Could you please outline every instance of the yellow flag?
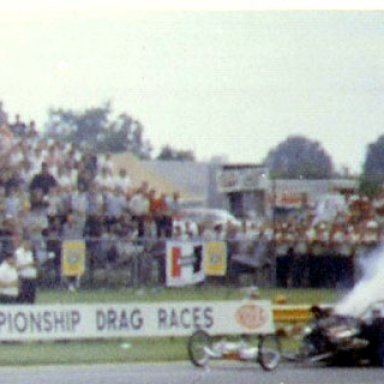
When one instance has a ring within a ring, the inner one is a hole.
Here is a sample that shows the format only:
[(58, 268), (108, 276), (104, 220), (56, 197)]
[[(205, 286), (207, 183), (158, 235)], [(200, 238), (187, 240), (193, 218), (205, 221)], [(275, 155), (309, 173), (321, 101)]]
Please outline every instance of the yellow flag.
[(207, 242), (204, 247), (204, 271), (207, 276), (223, 276), (226, 274), (227, 266), (227, 248), (225, 242)]
[(67, 277), (74, 276), (80, 276), (84, 273), (85, 269), (85, 257), (86, 251), (85, 246), (85, 242), (81, 240), (77, 241), (64, 241), (62, 247), (62, 275)]

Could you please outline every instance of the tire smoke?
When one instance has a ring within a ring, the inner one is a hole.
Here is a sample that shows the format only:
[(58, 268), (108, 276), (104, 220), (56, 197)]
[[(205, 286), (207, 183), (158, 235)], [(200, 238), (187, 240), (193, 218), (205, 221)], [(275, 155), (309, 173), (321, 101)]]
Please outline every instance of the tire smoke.
[(361, 276), (359, 280), (349, 293), (335, 306), (335, 313), (342, 315), (346, 315), (358, 317), (362, 316), (371, 304), (384, 299), (384, 247), (381, 247), (369, 253), (360, 256), (358, 265), (360, 270)]

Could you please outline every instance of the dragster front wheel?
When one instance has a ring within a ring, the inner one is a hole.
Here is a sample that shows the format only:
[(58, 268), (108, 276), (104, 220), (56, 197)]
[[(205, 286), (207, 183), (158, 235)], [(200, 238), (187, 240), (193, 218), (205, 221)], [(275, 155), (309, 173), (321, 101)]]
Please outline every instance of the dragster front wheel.
[(211, 336), (204, 330), (197, 330), (189, 337), (187, 347), (188, 351), (188, 355), (192, 364), (198, 367), (204, 367), (208, 364), (210, 357), (208, 351), (210, 348), (212, 340)]

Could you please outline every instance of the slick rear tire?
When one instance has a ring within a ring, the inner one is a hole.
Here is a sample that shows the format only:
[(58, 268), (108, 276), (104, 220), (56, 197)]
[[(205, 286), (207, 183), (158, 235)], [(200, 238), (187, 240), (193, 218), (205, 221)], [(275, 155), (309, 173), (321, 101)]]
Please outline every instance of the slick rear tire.
[(260, 338), (259, 346), (258, 361), (261, 367), (266, 371), (271, 371), (277, 368), (281, 360), (281, 343), (279, 339), (276, 335), (261, 335)]

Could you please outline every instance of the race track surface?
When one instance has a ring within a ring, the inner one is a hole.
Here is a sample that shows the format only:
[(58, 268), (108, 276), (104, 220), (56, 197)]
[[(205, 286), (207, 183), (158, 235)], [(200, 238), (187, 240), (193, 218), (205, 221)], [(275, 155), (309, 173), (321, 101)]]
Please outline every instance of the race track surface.
[(283, 364), (276, 370), (272, 372), (264, 372), (257, 365), (236, 363), (219, 362), (204, 370), (192, 367), (189, 363), (133, 364), (122, 365), (68, 366), (22, 367), (0, 367), (0, 383), (5, 384), (66, 384), (70, 383), (83, 384), (133, 384), (222, 384), (245, 383), (272, 384), (382, 384), (384, 380), (384, 370), (377, 368), (353, 368), (299, 367), (287, 364)]

